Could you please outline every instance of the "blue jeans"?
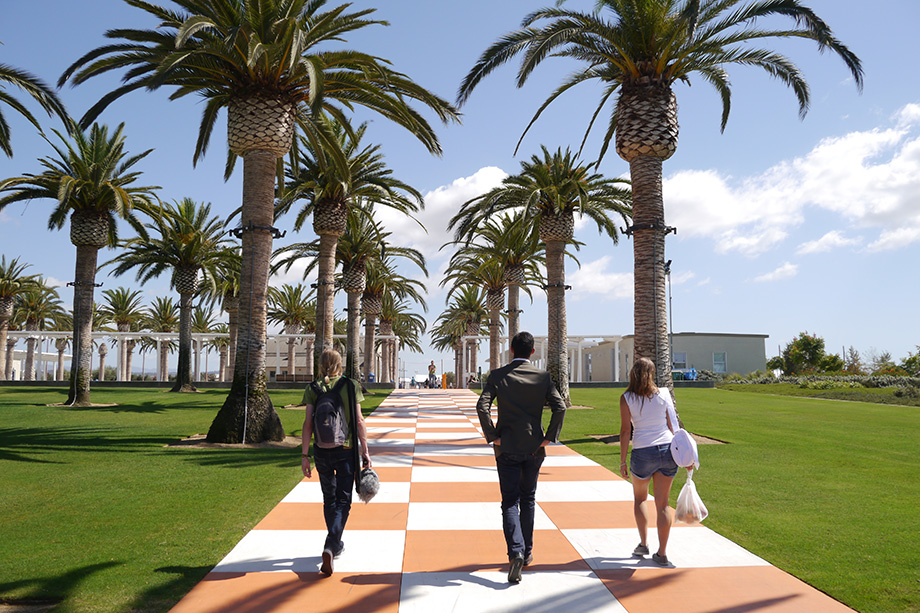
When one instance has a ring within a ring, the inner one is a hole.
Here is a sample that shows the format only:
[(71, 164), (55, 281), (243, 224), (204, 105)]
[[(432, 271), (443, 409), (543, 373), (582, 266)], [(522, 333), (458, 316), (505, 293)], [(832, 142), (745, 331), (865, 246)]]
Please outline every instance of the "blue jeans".
[(525, 557), (531, 553), (533, 546), (533, 533), (535, 510), (535, 495), (539, 473), (544, 457), (531, 454), (518, 454), (502, 453), (496, 457), (496, 461), (502, 499), (501, 505), (503, 521), (503, 528), (509, 559), (521, 554)]
[(314, 446), (314, 460), (323, 495), (324, 507), (324, 515), (327, 531), (324, 549), (328, 549), (337, 555), (343, 547), (341, 538), (350, 512), (355, 474), (355, 458), (353, 450), (342, 447), (325, 449)]

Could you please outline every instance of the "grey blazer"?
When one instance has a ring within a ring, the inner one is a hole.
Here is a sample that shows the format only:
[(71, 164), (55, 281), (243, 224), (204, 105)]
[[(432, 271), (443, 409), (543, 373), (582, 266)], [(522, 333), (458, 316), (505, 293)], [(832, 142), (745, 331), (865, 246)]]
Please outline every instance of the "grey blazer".
[[(489, 443), (501, 437), (501, 444), (495, 447), (495, 453), (533, 454), (546, 455), (540, 445), (544, 439), (557, 443), (563, 424), (566, 404), (556, 389), (549, 373), (535, 367), (527, 360), (516, 360), (490, 373), (477, 405), (477, 411), (484, 435)], [(544, 436), (541, 419), (544, 407), (547, 403), (552, 411), (551, 420)], [(497, 399), (498, 411), (497, 424), (493, 424), (491, 416), (491, 403)]]

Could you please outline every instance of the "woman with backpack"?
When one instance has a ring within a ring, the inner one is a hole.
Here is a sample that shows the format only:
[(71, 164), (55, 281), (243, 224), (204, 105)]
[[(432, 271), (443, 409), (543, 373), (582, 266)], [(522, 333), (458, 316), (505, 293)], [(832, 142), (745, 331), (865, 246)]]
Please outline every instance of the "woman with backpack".
[(358, 454), (354, 448), (356, 439), (363, 465), (369, 467), (371, 463), (367, 442), (366, 427), (359, 403), (364, 399), (359, 383), (342, 375), (342, 357), (336, 350), (326, 349), (321, 355), (320, 368), (323, 379), (307, 386), (303, 398), (306, 410), (302, 436), (302, 471), (307, 478), (312, 478), (312, 468), (309, 454), (310, 440), (314, 440), (313, 455), (323, 495), (325, 520), (327, 531), (322, 557), (321, 572), (329, 577), (333, 573), (334, 561), (345, 549), (341, 538), (350, 512), (358, 458)]

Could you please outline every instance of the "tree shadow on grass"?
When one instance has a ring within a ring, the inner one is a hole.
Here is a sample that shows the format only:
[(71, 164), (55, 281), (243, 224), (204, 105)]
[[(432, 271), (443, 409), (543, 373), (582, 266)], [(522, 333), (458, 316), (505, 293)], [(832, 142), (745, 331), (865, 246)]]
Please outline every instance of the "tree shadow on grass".
[(205, 467), (218, 467), (222, 466), (235, 468), (262, 467), (274, 466), (281, 467), (300, 467), (300, 447), (291, 449), (255, 448), (249, 448), (229, 449), (225, 448), (207, 449), (171, 449), (168, 453), (178, 455), (182, 460)]
[(155, 577), (151, 583), (156, 583), (137, 596), (130, 611), (168, 610), (173, 606), (211, 571), (212, 566), (168, 566), (155, 569), (155, 573), (174, 575), (164, 583), (159, 583), (159, 577)]
[[(85, 579), (94, 574), (112, 567), (121, 565), (123, 562), (108, 561), (73, 569), (61, 575), (57, 576), (29, 579), (23, 579), (0, 584), (0, 602), (5, 601), (17, 604), (39, 603), (51, 601), (65, 601)], [(23, 588), (28, 591), (22, 592)]]
[(0, 460), (43, 463), (64, 463), (55, 454), (62, 451), (100, 451), (109, 452), (148, 451), (143, 446), (158, 445), (165, 445), (174, 440), (172, 437), (162, 436), (133, 437), (120, 435), (125, 429), (74, 426), (68, 427), (16, 428), (0, 428)]

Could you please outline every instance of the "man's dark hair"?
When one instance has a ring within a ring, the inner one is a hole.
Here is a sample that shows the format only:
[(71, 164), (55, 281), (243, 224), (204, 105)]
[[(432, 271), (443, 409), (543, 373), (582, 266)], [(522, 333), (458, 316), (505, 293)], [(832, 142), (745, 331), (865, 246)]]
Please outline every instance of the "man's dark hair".
[(533, 352), (534, 346), (534, 339), (533, 335), (525, 331), (521, 331), (512, 338), (511, 343), (511, 347), (514, 358), (530, 358)]

